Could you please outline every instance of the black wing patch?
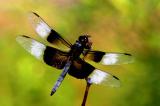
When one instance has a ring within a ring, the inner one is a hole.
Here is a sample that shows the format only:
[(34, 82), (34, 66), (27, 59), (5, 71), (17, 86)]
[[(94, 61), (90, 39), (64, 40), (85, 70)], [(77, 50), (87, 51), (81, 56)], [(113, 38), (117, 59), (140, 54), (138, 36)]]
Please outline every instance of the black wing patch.
[(67, 52), (63, 52), (57, 49), (47, 46), (44, 52), (44, 57), (43, 58), (45, 63), (49, 65), (57, 68), (60, 69), (64, 68), (65, 65), (67, 61), (68, 57), (68, 56)]
[(87, 51), (87, 55), (86, 53), (84, 59), (93, 61), (97, 63), (99, 63), (103, 65), (116, 65), (125, 64), (129, 63), (133, 61), (132, 55), (127, 53), (116, 53), (112, 52), (114, 53), (109, 52), (95, 51), (89, 51), (88, 53)]
[(37, 13), (31, 12), (30, 16), (29, 17), (30, 20), (34, 29), (37, 33), (38, 35), (44, 39), (45, 39), (49, 42), (53, 44), (60, 45), (60, 46), (64, 45), (70, 48), (72, 45), (69, 41), (64, 40), (59, 33), (58, 33), (49, 26)]
[(16, 39), (19, 44), (20, 42), (21, 47), (22, 45), (24, 49), (25, 49), (31, 54), (38, 59), (53, 67), (60, 69), (64, 68), (65, 65), (67, 61), (68, 55), (68, 53), (66, 52), (61, 51), (55, 48), (50, 47), (43, 44), (27, 36), (18, 36)]
[(71, 65), (68, 73), (72, 76), (73, 76), (79, 79), (83, 79), (86, 78), (92, 73), (95, 68), (91, 65), (87, 63), (81, 59), (73, 61)]

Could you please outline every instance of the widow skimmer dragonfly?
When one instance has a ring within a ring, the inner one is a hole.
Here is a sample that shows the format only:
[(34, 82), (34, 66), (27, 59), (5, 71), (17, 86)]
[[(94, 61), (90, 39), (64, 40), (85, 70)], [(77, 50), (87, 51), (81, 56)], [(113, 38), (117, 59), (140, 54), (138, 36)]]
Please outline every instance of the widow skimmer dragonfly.
[(33, 27), (37, 34), (42, 38), (50, 43), (54, 45), (60, 44), (70, 49), (67, 51), (63, 51), (59, 49), (49, 46), (46, 45), (28, 36), (23, 35), (16, 38), (17, 42), (26, 49), (29, 53), (36, 57), (37, 59), (42, 61), (48, 65), (54, 67), (58, 69), (62, 69), (63, 70), (53, 88), (51, 92), (51, 96), (53, 95), (61, 84), (67, 74), (68, 74), (78, 79), (85, 79), (87, 83), (86, 92), (84, 97), (86, 100), (87, 96), (89, 87), (92, 84), (104, 84), (113, 87), (119, 87), (120, 83), (119, 79), (115, 76), (109, 73), (96, 68), (92, 65), (87, 62), (86, 60), (92, 61), (103, 65), (116, 65), (123, 64), (131, 62), (132, 58), (131, 54), (125, 53), (116, 53), (97, 51), (91, 49), (92, 43), (90, 39), (90, 36), (86, 35), (83, 35), (79, 36), (78, 40), (72, 45), (69, 41), (65, 40), (61, 35), (54, 30), (37, 14), (33, 12), (32, 12), (29, 17)]

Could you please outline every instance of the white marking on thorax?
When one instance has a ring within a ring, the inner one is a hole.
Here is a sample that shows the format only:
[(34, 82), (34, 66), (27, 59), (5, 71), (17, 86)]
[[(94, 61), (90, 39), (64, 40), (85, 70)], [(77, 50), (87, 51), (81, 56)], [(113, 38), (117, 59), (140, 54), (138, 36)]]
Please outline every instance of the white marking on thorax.
[(79, 42), (76, 42), (76, 44), (79, 48), (80, 47), (83, 45)]

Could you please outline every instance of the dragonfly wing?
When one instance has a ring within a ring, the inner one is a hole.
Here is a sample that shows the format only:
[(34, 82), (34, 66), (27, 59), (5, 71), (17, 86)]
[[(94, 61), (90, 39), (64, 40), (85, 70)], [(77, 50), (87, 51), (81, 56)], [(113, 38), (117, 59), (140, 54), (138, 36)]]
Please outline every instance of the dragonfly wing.
[(94, 67), (90, 64), (86, 62), (81, 59), (74, 61), (73, 62), (70, 67), (69, 70), (69, 72), (68, 73), (73, 76), (79, 79), (89, 79), (89, 81), (90, 83), (98, 85), (98, 84), (103, 85), (114, 87), (119, 87), (120, 85), (120, 80), (116, 77), (115, 76), (108, 73), (95, 68), (96, 67)]
[(61, 51), (55, 48), (50, 47), (43, 44), (35, 40), (34, 39), (27, 36), (26, 36), (22, 35), (24, 36), (18, 36), (16, 39), (19, 44), (31, 54), (39, 60), (40, 60), (51, 66), (55, 67), (59, 69), (60, 69), (64, 68), (65, 65), (68, 57), (68, 53), (66, 52)]
[(42, 38), (46, 40), (52, 44), (63, 46), (64, 45), (70, 48), (72, 44), (68, 41), (64, 40), (59, 33), (58, 33), (49, 26), (37, 13), (31, 12), (29, 16), (29, 19), (34, 29), (38, 35)]
[(131, 63), (133, 60), (132, 55), (127, 53), (118, 53), (114, 52), (116, 53), (112, 52), (114, 53), (110, 52), (95, 51), (90, 51), (85, 55), (84, 59), (93, 61), (97, 63), (99, 63), (103, 65), (117, 65)]

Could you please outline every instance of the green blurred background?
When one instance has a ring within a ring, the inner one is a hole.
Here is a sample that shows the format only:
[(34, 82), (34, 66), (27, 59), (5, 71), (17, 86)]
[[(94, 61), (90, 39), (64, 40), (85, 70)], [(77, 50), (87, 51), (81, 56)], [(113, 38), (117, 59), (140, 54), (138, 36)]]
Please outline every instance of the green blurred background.
[(127, 52), (133, 54), (135, 58), (134, 63), (126, 65), (102, 67), (101, 68), (115, 75), (121, 79), (122, 86), (119, 88), (114, 88), (98, 86), (92, 86), (90, 90), (87, 102), (87, 106), (160, 106), (160, 92), (160, 41), (160, 0), (90, 0), (0, 0), (0, 78), (0, 106), (80, 106), (82, 101), (85, 88), (85, 80), (78, 80), (68, 75), (65, 79), (62, 85), (52, 97), (49, 95), (52, 87), (59, 75), (61, 71), (50, 67), (38, 61), (24, 50), (15, 40), (15, 36), (24, 34), (40, 40), (32, 28), (28, 21), (28, 12), (31, 11), (37, 12), (39, 15), (65, 38), (70, 40), (73, 44), (80, 34), (88, 34), (92, 36), (93, 45), (93, 49), (114, 52)]

